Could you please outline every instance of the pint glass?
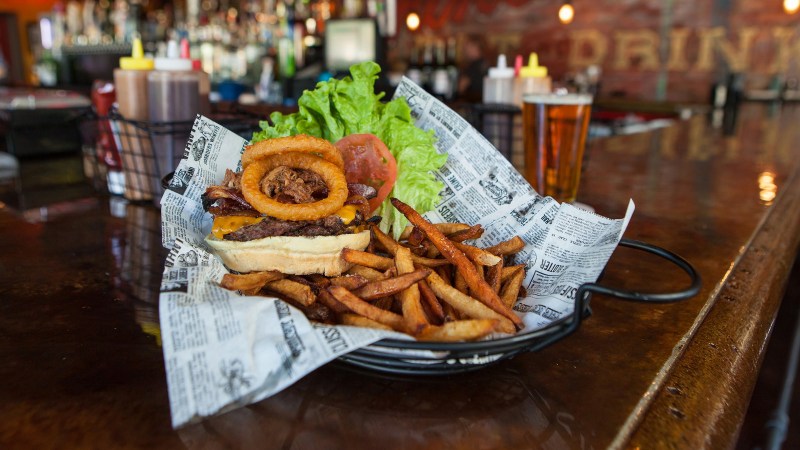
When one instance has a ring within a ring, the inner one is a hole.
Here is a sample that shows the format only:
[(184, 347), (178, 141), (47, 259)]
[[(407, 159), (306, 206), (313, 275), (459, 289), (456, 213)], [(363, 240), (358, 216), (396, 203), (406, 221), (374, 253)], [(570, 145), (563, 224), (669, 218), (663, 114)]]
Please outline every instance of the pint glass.
[(523, 97), (523, 124), (525, 159), (525, 177), (541, 196), (550, 196), (560, 202), (574, 202), (576, 198), (580, 177), (583, 156), (591, 110), (592, 96), (583, 94), (554, 94), (531, 94)]

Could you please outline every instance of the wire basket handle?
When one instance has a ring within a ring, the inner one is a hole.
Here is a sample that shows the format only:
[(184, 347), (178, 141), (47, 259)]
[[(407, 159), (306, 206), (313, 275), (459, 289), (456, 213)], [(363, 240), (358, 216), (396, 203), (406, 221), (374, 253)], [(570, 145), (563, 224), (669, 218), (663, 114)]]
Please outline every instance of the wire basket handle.
[[(699, 275), (696, 270), (688, 261), (676, 254), (663, 248), (637, 240), (623, 239), (619, 242), (620, 246), (632, 248), (656, 255), (677, 266), (689, 275), (691, 282), (689, 287), (680, 291), (661, 293), (646, 293), (617, 289), (595, 283), (584, 283), (577, 289), (575, 311), (586, 311), (592, 294), (603, 294), (623, 300), (630, 301), (653, 303), (671, 303), (691, 298), (699, 292), (702, 283)], [(574, 314), (571, 323), (559, 339), (574, 332), (580, 326), (584, 314)]]

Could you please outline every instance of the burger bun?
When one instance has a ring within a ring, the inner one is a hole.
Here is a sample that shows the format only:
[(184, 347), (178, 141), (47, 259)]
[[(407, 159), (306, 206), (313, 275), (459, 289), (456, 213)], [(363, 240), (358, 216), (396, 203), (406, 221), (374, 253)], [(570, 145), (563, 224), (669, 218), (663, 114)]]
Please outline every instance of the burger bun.
[(328, 276), (338, 276), (352, 266), (341, 257), (342, 249), (347, 248), (363, 250), (368, 246), (370, 239), (370, 230), (357, 233), (328, 236), (277, 236), (245, 241), (221, 240), (209, 234), (205, 240), (214, 253), (218, 255), (227, 268), (241, 273), (272, 270), (288, 274), (302, 275), (309, 274), (322, 274)]

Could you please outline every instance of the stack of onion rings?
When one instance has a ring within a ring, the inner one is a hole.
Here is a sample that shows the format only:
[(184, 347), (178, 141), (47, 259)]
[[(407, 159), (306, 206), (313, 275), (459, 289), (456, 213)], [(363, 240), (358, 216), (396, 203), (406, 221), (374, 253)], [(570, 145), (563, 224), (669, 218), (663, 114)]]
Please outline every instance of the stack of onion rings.
[[(333, 214), (343, 206), (348, 196), (348, 189), (344, 171), (335, 164), (312, 154), (291, 151), (291, 152), (269, 153), (250, 160), (244, 168), (241, 181), (243, 196), (252, 207), (263, 214), (283, 220), (297, 221), (302, 220), (316, 220)], [(328, 196), (324, 199), (315, 202), (298, 204), (282, 203), (266, 195), (261, 189), (261, 180), (267, 173), (280, 166), (285, 166), (291, 168), (308, 170), (318, 174), (327, 185)], [(339, 152), (331, 144), (334, 151)], [(243, 155), (243, 166), (245, 160)]]
[(272, 155), (280, 154), (291, 152), (308, 153), (318, 155), (337, 166), (340, 170), (344, 171), (344, 162), (340, 151), (332, 144), (326, 140), (307, 135), (297, 135), (295, 136), (283, 137), (264, 140), (254, 144), (247, 146), (242, 156), (242, 167), (246, 168), (253, 162)]

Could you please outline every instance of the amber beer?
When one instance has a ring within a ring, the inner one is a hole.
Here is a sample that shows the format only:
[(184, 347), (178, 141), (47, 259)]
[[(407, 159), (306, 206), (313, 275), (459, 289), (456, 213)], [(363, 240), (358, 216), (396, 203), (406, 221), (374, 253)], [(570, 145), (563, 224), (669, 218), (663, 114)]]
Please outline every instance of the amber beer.
[(531, 94), (523, 97), (523, 117), (525, 160), (525, 177), (541, 196), (550, 196), (560, 202), (574, 202), (577, 194), (584, 150), (591, 110), (592, 96), (580, 94)]

